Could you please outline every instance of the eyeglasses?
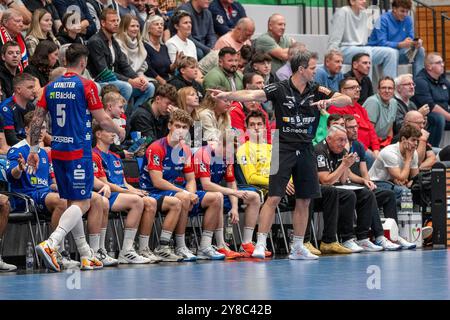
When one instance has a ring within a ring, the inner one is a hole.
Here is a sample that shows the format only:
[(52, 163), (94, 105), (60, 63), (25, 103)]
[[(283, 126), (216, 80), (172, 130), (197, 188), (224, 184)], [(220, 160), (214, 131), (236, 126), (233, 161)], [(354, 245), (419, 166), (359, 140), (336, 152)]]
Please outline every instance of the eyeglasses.
[(345, 87), (342, 89), (349, 90), (361, 90), (361, 86), (357, 85), (358, 86)]
[(431, 64), (437, 64), (444, 65), (444, 61), (442, 60), (434, 62)]
[(402, 86), (410, 86), (415, 87), (416, 86), (415, 83), (411, 82), (412, 83), (404, 83), (400, 85)]
[(357, 130), (359, 127), (359, 125), (354, 125), (356, 126), (346, 126), (346, 129), (349, 130)]
[(381, 87), (378, 89), (385, 91), (394, 91), (394, 87)]

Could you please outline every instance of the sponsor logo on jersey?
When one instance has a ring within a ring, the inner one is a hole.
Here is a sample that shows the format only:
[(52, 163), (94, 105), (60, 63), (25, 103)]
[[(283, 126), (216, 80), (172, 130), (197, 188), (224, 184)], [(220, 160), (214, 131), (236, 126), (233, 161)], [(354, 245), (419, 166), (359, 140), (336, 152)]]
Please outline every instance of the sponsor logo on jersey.
[(204, 163), (200, 163), (200, 172), (207, 172), (207, 171), (206, 167)]
[(160, 164), (160, 157), (156, 154), (154, 155), (153, 156), (153, 163), (157, 166), (161, 165)]
[(52, 136), (52, 141), (59, 143), (72, 143), (74, 142), (74, 138), (73, 137), (57, 136)]
[(50, 92), (49, 98), (52, 99), (63, 99), (72, 100), (76, 100), (76, 96), (75, 93), (71, 92), (64, 92), (52, 91), (54, 92)]
[(121, 167), (121, 165), (120, 160), (115, 160), (114, 162), (113, 160), (113, 165), (117, 168)]
[(322, 155), (318, 155), (317, 158), (317, 163), (318, 167), (322, 168), (326, 166), (325, 159), (326, 158)]
[(83, 169), (75, 169), (74, 172), (73, 176), (75, 180), (84, 180), (85, 178), (85, 170)]
[(30, 177), (30, 181), (32, 185), (43, 185), (47, 186), (48, 185), (48, 181), (45, 179), (37, 177)]
[(54, 84), (54, 88), (75, 88), (76, 83), (74, 82), (55, 82)]

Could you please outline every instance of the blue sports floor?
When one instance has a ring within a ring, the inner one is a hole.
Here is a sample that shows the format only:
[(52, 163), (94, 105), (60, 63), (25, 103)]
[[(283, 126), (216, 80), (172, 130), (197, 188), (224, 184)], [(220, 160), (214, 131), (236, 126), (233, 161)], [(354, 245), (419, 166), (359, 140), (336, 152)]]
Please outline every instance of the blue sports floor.
[(205, 261), (194, 263), (166, 263), (157, 265), (131, 266), (126, 265), (101, 270), (70, 273), (43, 273), (26, 274), (4, 273), (0, 274), (0, 299), (134, 299), (259, 299), (265, 300), (312, 299), (450, 299), (450, 256), (448, 250), (415, 250), (409, 251), (352, 254), (344, 256), (325, 256), (316, 261), (291, 261), (287, 259), (231, 261)]

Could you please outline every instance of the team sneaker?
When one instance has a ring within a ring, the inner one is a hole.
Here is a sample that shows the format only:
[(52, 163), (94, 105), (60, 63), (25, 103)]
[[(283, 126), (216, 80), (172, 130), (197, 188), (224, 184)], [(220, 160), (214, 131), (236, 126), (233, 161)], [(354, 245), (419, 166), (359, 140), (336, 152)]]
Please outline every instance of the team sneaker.
[(428, 238), (432, 235), (433, 231), (433, 228), (430, 226), (424, 226), (426, 227), (422, 227), (422, 239), (424, 239), (424, 240)]
[(381, 235), (380, 239), (374, 241), (375, 245), (380, 246), (385, 250), (390, 251), (394, 251), (399, 250), (401, 249), (401, 245), (393, 243), (385, 237)]
[[(247, 243), (241, 244), (240, 250), (242, 258), (243, 257), (251, 257), (255, 249), (255, 244), (252, 242)], [(272, 256), (272, 252), (265, 250), (265, 257), (268, 257)]]
[[(318, 252), (321, 252), (325, 254), (350, 254), (354, 252), (350, 249), (345, 247), (338, 242), (337, 241), (330, 243), (326, 243), (322, 241), (320, 245), (320, 251)], [(316, 254), (314, 253), (310, 249), (311, 253)]]
[(320, 249), (321, 250), (319, 250), (313, 246), (311, 242), (308, 242), (304, 243), (304, 245), (312, 254), (317, 255), (321, 255), (322, 253), (322, 245), (321, 243)]
[(47, 239), (36, 246), (36, 250), (39, 256), (43, 259), (44, 263), (48, 269), (58, 272), (60, 272), (61, 268), (57, 260), (57, 250), (50, 247)]
[(151, 264), (156, 263), (158, 263), (162, 261), (162, 258), (161, 258), (157, 256), (151, 251), (149, 247), (144, 248), (146, 249), (140, 250), (138, 252), (139, 255), (149, 259)]
[(68, 251), (64, 250), (58, 255), (58, 262), (61, 266), (62, 264), (63, 269), (70, 269), (79, 268), (80, 266), (80, 262), (75, 260), (72, 260)]
[(251, 256), (254, 258), (262, 259), (266, 258), (265, 257), (266, 248), (265, 245), (260, 244), (256, 244), (253, 252)]
[(242, 257), (242, 256), (240, 253), (233, 251), (229, 248), (226, 245), (225, 247), (219, 248), (215, 248), (217, 251), (218, 252), (225, 255), (225, 259), (234, 259)]
[(103, 263), (97, 258), (92, 249), (90, 249), (90, 255), (88, 256), (81, 256), (81, 263), (80, 270), (93, 270), (102, 269), (103, 267)]
[(167, 245), (163, 245), (156, 249), (155, 249), (154, 253), (162, 259), (162, 262), (178, 262), (183, 261), (184, 257), (180, 256), (175, 254), (171, 248)]
[(363, 248), (357, 244), (354, 238), (353, 238), (346, 241), (342, 244), (343, 246), (344, 247), (351, 250), (353, 254), (354, 253), (358, 253), (364, 251), (364, 248)]
[(293, 246), (291, 249), (291, 252), (289, 256), (289, 259), (294, 260), (315, 260), (319, 258), (318, 256), (311, 253), (305, 246), (301, 246), (297, 247)]
[(144, 257), (140, 255), (132, 248), (127, 251), (121, 250), (119, 254), (118, 260), (119, 264), (145, 264), (150, 263), (150, 259)]
[(411, 249), (415, 249), (417, 244), (409, 242), (403, 238), (399, 236), (398, 239), (397, 243), (401, 246), (402, 249), (407, 249), (407, 250)]
[(104, 267), (113, 266), (115, 266), (119, 264), (118, 260), (108, 255), (106, 249), (102, 248), (101, 248), (97, 251), (96, 255), (97, 259), (101, 261), (102, 262)]
[(197, 254), (197, 259), (200, 260), (223, 260), (225, 259), (225, 255), (215, 250), (213, 246), (208, 246), (208, 247), (201, 249), (203, 248), (199, 248)]
[(364, 251), (371, 252), (375, 252), (382, 251), (383, 249), (383, 247), (375, 244), (371, 242), (367, 237), (366, 239), (360, 240), (357, 241), (357, 243)]
[(190, 249), (185, 246), (181, 247), (179, 247), (175, 249), (175, 254), (182, 257), (184, 262), (192, 262), (197, 260), (197, 258)]
[(3, 261), (1, 255), (0, 258), (0, 272), (8, 272), (16, 270), (18, 268), (15, 265), (9, 264)]

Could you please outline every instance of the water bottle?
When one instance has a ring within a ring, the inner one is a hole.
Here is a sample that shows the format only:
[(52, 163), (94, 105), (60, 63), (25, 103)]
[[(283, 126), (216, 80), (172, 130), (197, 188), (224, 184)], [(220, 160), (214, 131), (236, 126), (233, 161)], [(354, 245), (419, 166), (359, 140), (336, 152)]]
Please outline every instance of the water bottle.
[(412, 193), (411, 192), (409, 189), (404, 189), (402, 190), (401, 201), (401, 209), (402, 213), (412, 213), (413, 209)]
[(233, 227), (231, 215), (229, 212), (226, 222), (227, 221), (225, 229), (225, 240), (228, 244), (229, 243), (232, 241), (233, 235)]
[(70, 249), (69, 240), (67, 239), (65, 239), (64, 244), (64, 250), (68, 253), (70, 254)]
[(31, 242), (29, 242), (27, 243), (26, 254), (26, 270), (28, 271), (32, 271), (34, 266), (34, 251)]
[(117, 257), (116, 256), (116, 254), (114, 246), (114, 242), (112, 237), (109, 238), (108, 247), (108, 255), (113, 258)]

